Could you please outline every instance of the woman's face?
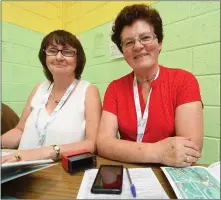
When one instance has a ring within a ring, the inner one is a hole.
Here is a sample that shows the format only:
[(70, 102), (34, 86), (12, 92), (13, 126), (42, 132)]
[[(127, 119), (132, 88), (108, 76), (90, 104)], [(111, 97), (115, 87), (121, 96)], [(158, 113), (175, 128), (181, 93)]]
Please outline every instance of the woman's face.
[[(59, 44), (53, 43), (47, 47), (45, 51), (46, 53), (46, 64), (53, 76), (56, 75), (63, 75), (61, 74), (68, 75), (75, 75), (74, 71), (75, 71), (77, 60), (77, 54), (76, 56), (77, 50), (69, 45), (63, 46)], [(63, 52), (59, 51), (57, 53), (57, 50), (63, 50)], [(64, 55), (61, 54), (63, 53)]]
[[(153, 27), (143, 20), (137, 20), (130, 26), (125, 26), (122, 31), (121, 35), (122, 47), (124, 57), (127, 62), (134, 70), (145, 69), (157, 66), (158, 64), (158, 56), (160, 51), (162, 47), (162, 43), (158, 43)], [(143, 41), (142, 45), (138, 40), (139, 38), (142, 43)], [(135, 37), (137, 39), (134, 44), (134, 42)]]

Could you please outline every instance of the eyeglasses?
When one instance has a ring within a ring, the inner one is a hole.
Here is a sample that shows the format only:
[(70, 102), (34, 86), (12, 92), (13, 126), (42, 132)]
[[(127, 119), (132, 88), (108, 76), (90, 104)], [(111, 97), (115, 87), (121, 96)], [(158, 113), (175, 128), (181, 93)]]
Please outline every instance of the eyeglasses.
[(138, 41), (142, 44), (144, 45), (147, 44), (151, 43), (153, 40), (157, 38), (155, 34), (151, 33), (143, 33), (139, 35), (138, 38), (128, 38), (122, 41), (121, 46), (124, 48), (129, 48), (134, 46), (136, 42), (137, 41)]
[(67, 49), (57, 50), (59, 49), (46, 49), (44, 50), (46, 54), (46, 55), (51, 56), (55, 56), (59, 53), (57, 52), (61, 52), (62, 55), (66, 57), (73, 57), (77, 54), (76, 51)]

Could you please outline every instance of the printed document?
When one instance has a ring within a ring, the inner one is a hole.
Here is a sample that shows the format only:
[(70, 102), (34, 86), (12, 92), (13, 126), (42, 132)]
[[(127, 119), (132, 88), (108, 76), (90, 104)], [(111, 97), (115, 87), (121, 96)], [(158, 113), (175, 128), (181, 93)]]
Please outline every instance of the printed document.
[(212, 174), (210, 172), (206, 167), (198, 166), (192, 166), (190, 167), (179, 168), (167, 167), (161, 167), (166, 176), (170, 183), (178, 199), (220, 199), (220, 181)]
[[(158, 180), (151, 168), (129, 168), (129, 170), (131, 177), (132, 181), (136, 188), (137, 199), (167, 199), (169, 198)], [(131, 192), (128, 177), (125, 169), (124, 168), (123, 176), (123, 180), (122, 193), (120, 194), (95, 194), (91, 193), (91, 188), (95, 178), (98, 171), (98, 169), (91, 169), (85, 171), (80, 188), (78, 194), (77, 199), (134, 199)]]

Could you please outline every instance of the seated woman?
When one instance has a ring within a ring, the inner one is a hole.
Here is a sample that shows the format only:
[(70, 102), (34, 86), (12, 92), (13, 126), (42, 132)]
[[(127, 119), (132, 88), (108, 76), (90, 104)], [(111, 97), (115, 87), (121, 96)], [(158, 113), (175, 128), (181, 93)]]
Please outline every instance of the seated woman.
[[(163, 34), (163, 29), (161, 17), (155, 9), (143, 4), (134, 4), (136, 5), (127, 6), (118, 14), (113, 27), (112, 41), (116, 44), (118, 48), (122, 53), (129, 66), (132, 68), (132, 72), (125, 76), (111, 82), (108, 87), (105, 94), (103, 109), (97, 141), (98, 153), (102, 156), (107, 158), (126, 162), (147, 163), (160, 163), (171, 166), (178, 166), (180, 167), (189, 166), (200, 158), (203, 142), (203, 119), (202, 104), (198, 82), (194, 76), (189, 72), (179, 69), (168, 68), (158, 64), (158, 57), (162, 48)], [(119, 130), (120, 139), (116, 138)]]
[(96, 147), (95, 142), (101, 115), (101, 102), (99, 93), (97, 88), (86, 81), (80, 79), (83, 71), (86, 60), (84, 51), (79, 41), (75, 36), (68, 32), (63, 30), (56, 30), (45, 36), (41, 44), (39, 54), (39, 58), (43, 66), (45, 75), (48, 80), (36, 85), (29, 97), (21, 118), (17, 126), (13, 129), (5, 133), (2, 137), (2, 145), (6, 148), (19, 148), (14, 154), (2, 157), (2, 163), (7, 162), (14, 162), (24, 160), (51, 159), (55, 160), (59, 159), (62, 153), (83, 149), (86, 149), (91, 152), (95, 152)]

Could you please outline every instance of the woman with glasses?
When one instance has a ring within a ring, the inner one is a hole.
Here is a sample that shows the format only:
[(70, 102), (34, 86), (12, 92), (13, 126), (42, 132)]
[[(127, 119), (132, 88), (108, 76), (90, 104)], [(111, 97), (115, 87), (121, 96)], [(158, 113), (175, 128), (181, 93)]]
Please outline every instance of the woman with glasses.
[[(158, 57), (162, 48), (163, 34), (163, 29), (161, 17), (155, 9), (143, 4), (134, 4), (136, 5), (127, 6), (121, 10), (116, 19), (113, 27), (112, 40), (117, 46), (122, 53), (128, 65), (132, 68), (132, 72), (125, 76), (111, 82), (106, 91), (104, 99), (103, 110), (97, 141), (98, 153), (102, 156), (112, 159), (126, 162), (147, 163), (160, 163), (171, 166), (178, 166), (180, 167), (189, 166), (200, 158), (203, 140), (203, 118), (201, 97), (198, 83), (195, 77), (189, 72), (179, 69), (174, 69), (163, 66), (158, 63)], [(120, 139), (116, 138), (119, 130)]]
[(78, 39), (72, 34), (63, 30), (56, 30), (45, 36), (41, 44), (39, 54), (39, 58), (44, 70), (47, 79), (48, 80), (36, 85), (29, 97), (21, 118), (17, 126), (13, 129), (5, 133), (2, 137), (2, 145), (7, 149), (19, 148), (13, 155), (2, 156), (2, 163), (7, 162), (13, 162), (27, 160), (49, 159), (58, 160), (62, 153), (78, 150), (85, 149), (93, 153), (96, 149), (95, 140), (100, 120), (101, 110), (101, 102), (99, 93), (97, 88), (88, 82), (80, 79), (83, 71), (86, 60), (84, 51)]

